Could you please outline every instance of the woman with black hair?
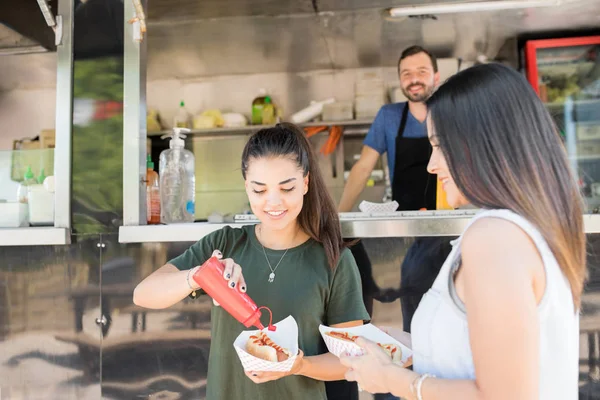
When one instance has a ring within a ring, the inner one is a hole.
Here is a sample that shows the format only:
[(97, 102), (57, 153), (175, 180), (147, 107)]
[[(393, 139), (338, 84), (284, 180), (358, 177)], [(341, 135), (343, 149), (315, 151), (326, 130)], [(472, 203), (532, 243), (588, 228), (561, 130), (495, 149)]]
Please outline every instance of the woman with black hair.
[(579, 311), (586, 272), (585, 237), (583, 225), (583, 203), (555, 124), (541, 101), (521, 74), (501, 64), (486, 64), (467, 69), (448, 79), (429, 100), (428, 133), (433, 149), (428, 168), (444, 184), (449, 204), (455, 208), (469, 203), (482, 209), (453, 244), (453, 248), (434, 283), (419, 305), (412, 322), (412, 341), (414, 372), (392, 364), (376, 345), (363, 339), (358, 341), (367, 351), (363, 357), (343, 357), (342, 362), (352, 369), (345, 376), (370, 392), (388, 392), (412, 400), (441, 400), (538, 399), (575, 400), (578, 396), (579, 356)]
[[(245, 292), (258, 304), (267, 306), (272, 310), (274, 323), (292, 315), (298, 323), (299, 347), (302, 351), (290, 372), (244, 372), (233, 346), (234, 341), (245, 327), (220, 307), (213, 307), (211, 317), (211, 345), (208, 372), (207, 400), (278, 399), (327, 399), (324, 381), (342, 381), (347, 370), (334, 355), (328, 353), (318, 329), (320, 324), (336, 327), (351, 327), (361, 325), (370, 318), (364, 307), (359, 273), (354, 259), (342, 240), (340, 223), (335, 205), (326, 188), (310, 143), (302, 131), (290, 124), (281, 124), (276, 127), (261, 130), (250, 138), (243, 152), (241, 167), (250, 206), (260, 223), (237, 228), (225, 227), (201, 239), (182, 254), (157, 270), (138, 285), (134, 292), (134, 303), (147, 308), (166, 308), (201, 289), (189, 275), (215, 253), (225, 266), (224, 279), (229, 280), (230, 289)], [(262, 319), (265, 327), (269, 321)]]

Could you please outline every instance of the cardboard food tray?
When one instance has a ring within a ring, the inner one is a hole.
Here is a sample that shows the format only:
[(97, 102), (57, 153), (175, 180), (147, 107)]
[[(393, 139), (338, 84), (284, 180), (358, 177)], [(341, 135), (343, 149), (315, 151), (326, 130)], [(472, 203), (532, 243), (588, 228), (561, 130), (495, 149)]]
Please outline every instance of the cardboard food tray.
[(266, 327), (263, 331), (278, 345), (290, 351), (294, 355), (287, 360), (282, 362), (272, 362), (258, 358), (246, 352), (246, 344), (250, 336), (261, 331), (258, 330), (248, 331), (244, 331), (238, 336), (234, 342), (234, 347), (239, 357), (245, 371), (271, 371), (286, 372), (291, 370), (297, 357), (298, 351), (298, 327), (294, 318), (290, 316), (285, 319), (275, 324), (276, 331), (269, 331)]
[(351, 328), (334, 328), (323, 325), (319, 325), (319, 330), (329, 351), (338, 357), (346, 353), (352, 356), (359, 356), (364, 354), (364, 350), (354, 343), (349, 341), (335, 338), (325, 334), (331, 331), (342, 332), (346, 332), (351, 335), (360, 336), (377, 343), (384, 344), (395, 344), (402, 350), (401, 363), (406, 363), (413, 353), (411, 349), (404, 345), (375, 326), (370, 324), (360, 326)]
[(383, 203), (379, 203), (369, 202), (365, 200), (359, 204), (359, 211), (366, 213), (377, 213), (394, 212), (398, 209), (399, 205), (396, 201), (389, 202)]

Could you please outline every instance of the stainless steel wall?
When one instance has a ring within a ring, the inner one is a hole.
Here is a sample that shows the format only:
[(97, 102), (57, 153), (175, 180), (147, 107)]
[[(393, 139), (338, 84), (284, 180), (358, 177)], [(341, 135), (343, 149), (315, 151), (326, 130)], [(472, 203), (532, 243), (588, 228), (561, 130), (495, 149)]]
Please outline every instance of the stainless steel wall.
[[(145, 310), (132, 305), (132, 290), (140, 280), (174, 256), (182, 252), (190, 243), (120, 245), (115, 234), (75, 235), (71, 246), (24, 248), (0, 247), (0, 386), (3, 400), (132, 399), (204, 399), (210, 339), (210, 310), (212, 303), (206, 297), (193, 301), (186, 300), (167, 310)], [(362, 271), (367, 303), (374, 296), (382, 299), (373, 301), (373, 323), (402, 327), (402, 318), (399, 300), (387, 301), (393, 298), (400, 284), (400, 265), (413, 242), (411, 238), (363, 239), (373, 269)], [(590, 279), (583, 300), (583, 312), (581, 322), (580, 383), (580, 400), (600, 398), (600, 272), (600, 235), (589, 235), (589, 257)]]

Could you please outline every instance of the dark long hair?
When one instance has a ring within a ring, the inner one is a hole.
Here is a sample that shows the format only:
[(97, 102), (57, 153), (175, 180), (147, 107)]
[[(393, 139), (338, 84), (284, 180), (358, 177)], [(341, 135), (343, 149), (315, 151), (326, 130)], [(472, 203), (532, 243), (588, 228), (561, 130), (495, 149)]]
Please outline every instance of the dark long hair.
[(533, 89), (518, 71), (499, 64), (484, 64), (467, 69), (449, 78), (433, 95), (428, 102), (430, 117), (438, 143), (447, 161), (450, 172), (459, 190), (475, 206), (491, 209), (508, 209), (526, 218), (536, 226), (547, 242), (571, 287), (575, 307), (579, 309), (586, 271), (585, 237), (583, 223), (583, 202), (570, 167), (565, 149), (553, 120)]
[(298, 222), (300, 226), (309, 236), (323, 245), (330, 268), (335, 268), (339, 259), (341, 251), (345, 245), (342, 239), (340, 222), (335, 204), (327, 189), (311, 145), (303, 131), (294, 125), (287, 123), (280, 123), (276, 127), (263, 129), (251, 136), (244, 149), (242, 157), (242, 175), (245, 180), (250, 160), (265, 157), (289, 157), (297, 162), (298, 166), (303, 172), (304, 177), (309, 176), (308, 191), (304, 197), (303, 206), (298, 216)]

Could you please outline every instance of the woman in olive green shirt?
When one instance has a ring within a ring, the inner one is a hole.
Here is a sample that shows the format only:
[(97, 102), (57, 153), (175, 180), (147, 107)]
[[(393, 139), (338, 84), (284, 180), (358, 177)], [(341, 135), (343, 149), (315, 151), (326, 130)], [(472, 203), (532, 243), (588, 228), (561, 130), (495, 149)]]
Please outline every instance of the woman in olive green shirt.
[[(327, 399), (323, 381), (335, 381), (343, 379), (346, 370), (335, 356), (328, 353), (318, 330), (319, 324), (337, 327), (358, 326), (370, 318), (363, 304), (360, 276), (352, 254), (344, 246), (335, 205), (326, 188), (310, 143), (302, 131), (290, 124), (281, 124), (276, 127), (259, 131), (249, 139), (242, 156), (242, 174), (252, 210), (260, 221), (259, 225), (246, 225), (239, 228), (225, 227), (201, 239), (182, 254), (154, 272), (137, 286), (134, 293), (134, 304), (149, 308), (166, 308), (178, 302), (193, 291), (201, 289), (189, 276), (214, 253), (225, 266), (224, 278), (233, 290), (246, 291), (257, 304), (267, 306), (272, 310), (274, 323), (292, 315), (298, 323), (300, 355), (289, 373), (244, 371), (233, 347), (234, 339), (246, 328), (220, 307), (213, 307), (211, 315), (211, 346), (209, 362), (207, 400)], [(265, 325), (269, 322), (265, 314), (262, 321)]]

